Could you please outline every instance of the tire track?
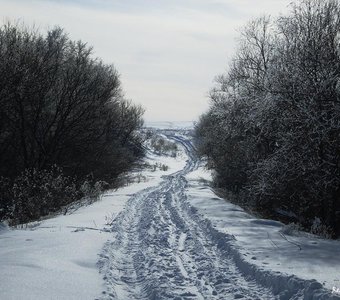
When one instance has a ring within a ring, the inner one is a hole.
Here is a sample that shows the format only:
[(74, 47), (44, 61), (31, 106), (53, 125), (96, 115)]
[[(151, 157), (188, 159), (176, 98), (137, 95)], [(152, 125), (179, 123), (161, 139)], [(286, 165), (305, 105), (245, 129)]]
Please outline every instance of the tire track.
[[(113, 239), (105, 245), (99, 262), (99, 266), (107, 287), (100, 298), (105, 299), (239, 299), (276, 299), (270, 290), (259, 285), (253, 278), (249, 278), (239, 271), (229, 253), (219, 246), (220, 240), (211, 234), (211, 223), (203, 218), (188, 203), (185, 192), (187, 182), (184, 175), (196, 168), (198, 163), (194, 155), (191, 143), (179, 136), (168, 137), (183, 145), (188, 155), (187, 165), (180, 171), (168, 176), (156, 187), (147, 189), (135, 195), (129, 199), (125, 210), (120, 213), (114, 222), (112, 228)], [(226, 235), (223, 242), (232, 238)]]

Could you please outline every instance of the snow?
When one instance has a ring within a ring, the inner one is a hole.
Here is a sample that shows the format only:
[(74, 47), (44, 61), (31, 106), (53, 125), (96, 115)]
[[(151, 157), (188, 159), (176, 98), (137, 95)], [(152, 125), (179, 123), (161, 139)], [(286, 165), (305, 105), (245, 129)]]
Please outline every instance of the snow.
[(194, 181), (207, 182), (211, 182), (212, 180), (211, 172), (208, 170), (202, 167), (201, 167), (187, 174), (186, 177), (189, 180)]
[(168, 138), (179, 143), (181, 151), (176, 158), (148, 153), (147, 161), (149, 165), (159, 163), (168, 165), (169, 169), (165, 171), (147, 169), (143, 171), (142, 179), (128, 186), (103, 194), (100, 200), (86, 207), (81, 207), (69, 215), (62, 215), (39, 222), (28, 224), (26, 229), (11, 229), (0, 223), (0, 299), (169, 299), (279, 299), (332, 299), (340, 299), (336, 293), (340, 285), (339, 241), (324, 240), (311, 235), (288, 230), (278, 221), (255, 218), (239, 207), (217, 196), (209, 186), (211, 175), (192, 153), (192, 145), (181, 132), (163, 131)]
[(219, 249), (220, 237), (213, 234), (209, 221), (202, 219), (188, 203), (185, 192), (186, 182), (184, 175), (196, 168), (197, 162), (192, 154), (192, 144), (181, 136), (168, 133), (168, 137), (180, 143), (188, 152), (188, 158), (184, 167), (179, 171), (163, 177), (163, 181), (156, 187), (144, 190), (130, 198), (124, 211), (120, 214), (112, 225), (111, 229), (114, 239), (106, 244), (99, 263), (101, 272), (106, 282), (106, 288), (103, 292), (101, 299), (230, 299), (243, 297), (249, 299), (273, 299), (274, 296), (269, 288), (258, 284), (240, 272), (226, 250)]
[(7, 229), (9, 229), (7, 224), (4, 222), (0, 222), (0, 234), (4, 233), (5, 232), (9, 230)]
[[(202, 166), (185, 177), (188, 179), (188, 197), (190, 204), (197, 208), (202, 215), (212, 221), (214, 228), (220, 232), (235, 236), (234, 247), (245, 261), (256, 266), (262, 270), (269, 270), (273, 272), (279, 272), (283, 274), (294, 275), (302, 279), (310, 280), (315, 279), (325, 287), (330, 290), (340, 286), (340, 261), (339, 257), (340, 241), (328, 240), (322, 239), (310, 234), (292, 231), (285, 234), (285, 226), (280, 222), (272, 220), (259, 219), (245, 212), (242, 208), (227, 201), (217, 196), (209, 186), (202, 187), (202, 174), (208, 173)], [(206, 178), (210, 178), (206, 174)]]
[(16, 299), (89, 299), (93, 300), (100, 295), (103, 289), (103, 280), (98, 271), (98, 256), (104, 245), (111, 237), (107, 223), (117, 216), (120, 211), (124, 210), (125, 205), (130, 196), (146, 188), (157, 186), (164, 176), (179, 170), (185, 165), (184, 159), (158, 156), (150, 154), (147, 161), (151, 164), (158, 162), (171, 165), (168, 171), (144, 171), (147, 181), (133, 184), (115, 191), (108, 191), (102, 196), (101, 200), (89, 206), (80, 208), (70, 215), (62, 215), (37, 223), (30, 224), (27, 229), (18, 230), (16, 229), (8, 230), (6, 224), (0, 223), (0, 299), (5, 300)]
[(183, 129), (193, 129), (194, 125), (194, 122), (192, 121), (181, 121), (183, 122), (178, 121), (176, 122), (164, 121), (152, 122), (150, 121), (145, 123), (145, 127), (149, 128), (160, 129), (176, 129), (174, 130)]

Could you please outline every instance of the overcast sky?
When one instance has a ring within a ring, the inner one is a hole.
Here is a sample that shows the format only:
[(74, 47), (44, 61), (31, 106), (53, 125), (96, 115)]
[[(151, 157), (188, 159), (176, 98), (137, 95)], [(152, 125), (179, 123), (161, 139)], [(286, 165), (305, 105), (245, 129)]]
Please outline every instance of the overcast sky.
[(121, 79), (126, 97), (146, 107), (146, 121), (193, 121), (209, 107), (207, 95), (215, 76), (225, 71), (236, 47), (237, 30), (252, 18), (266, 14), (276, 16), (287, 11), (290, 0), (67, 0), (0, 0), (0, 11), (2, 22), (10, 20), (20, 20), (30, 25), (35, 24), (43, 31), (56, 25), (63, 27), (72, 39), (80, 39), (94, 47), (95, 55), (102, 58), (107, 63), (113, 63), (121, 75)]

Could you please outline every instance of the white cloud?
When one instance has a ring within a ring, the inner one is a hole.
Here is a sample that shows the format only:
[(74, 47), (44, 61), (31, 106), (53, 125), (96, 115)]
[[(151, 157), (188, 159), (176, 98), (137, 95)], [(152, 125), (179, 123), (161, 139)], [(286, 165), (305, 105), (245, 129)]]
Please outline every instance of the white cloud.
[(127, 97), (141, 104), (147, 109), (146, 118), (151, 121), (158, 120), (194, 120), (208, 107), (207, 93), (212, 85), (213, 77), (224, 71), (235, 47), (236, 30), (251, 18), (265, 13), (277, 15), (281, 11), (285, 10), (291, 0), (139, 0), (88, 0), (84, 1), (0, 0), (2, 20), (21, 20), (29, 24), (35, 23), (43, 30), (58, 24), (67, 31), (72, 39), (81, 39), (94, 46), (95, 54), (108, 63), (114, 63), (121, 75), (122, 81)]

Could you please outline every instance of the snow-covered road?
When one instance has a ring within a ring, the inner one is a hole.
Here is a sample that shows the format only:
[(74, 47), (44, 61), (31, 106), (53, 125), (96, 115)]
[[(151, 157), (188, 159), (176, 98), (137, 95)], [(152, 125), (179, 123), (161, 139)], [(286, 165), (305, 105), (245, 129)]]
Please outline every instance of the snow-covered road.
[[(117, 191), (109, 191), (103, 195), (101, 200), (67, 215), (62, 215), (32, 224), (24, 230), (0, 229), (0, 299), (8, 300), (17, 299), (120, 299), (124, 300), (143, 299), (296, 299), (340, 299), (339, 294), (330, 292), (333, 286), (338, 287), (338, 241), (326, 241), (307, 238), (288, 237), (302, 244), (302, 250), (282, 239), (278, 233), (284, 225), (276, 221), (256, 219), (238, 207), (216, 196), (201, 176), (204, 172), (200, 161), (195, 157), (192, 143), (183, 131), (159, 131), (158, 133), (179, 144), (180, 151), (177, 157), (165, 156), (149, 153), (147, 159), (150, 168), (135, 174), (140, 180)], [(170, 167), (166, 172), (157, 166), (164, 165)], [(275, 249), (268, 243), (267, 238), (275, 244)], [(329, 253), (335, 257), (330, 264)], [(315, 281), (313, 271), (319, 282)]]
[(188, 157), (187, 162), (183, 169), (175, 173), (164, 177), (163, 181), (157, 186), (142, 191), (133, 196), (127, 203), (126, 209), (115, 219), (112, 229), (113, 239), (105, 245), (104, 251), (101, 256), (100, 267), (106, 283), (107, 290), (103, 292), (102, 299), (255, 299), (275, 299), (270, 289), (258, 284), (255, 279), (239, 270), (225, 245), (233, 237), (217, 233), (208, 220), (204, 219), (198, 214), (196, 209), (190, 206), (185, 191), (187, 182), (184, 176), (198, 167), (197, 161), (193, 155), (192, 144), (179, 136), (168, 136), (181, 144), (186, 150)]

